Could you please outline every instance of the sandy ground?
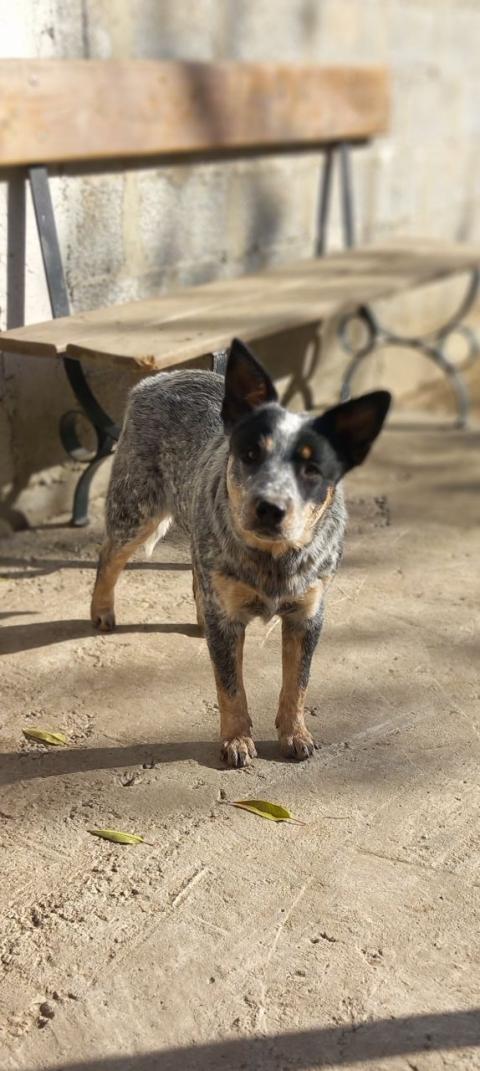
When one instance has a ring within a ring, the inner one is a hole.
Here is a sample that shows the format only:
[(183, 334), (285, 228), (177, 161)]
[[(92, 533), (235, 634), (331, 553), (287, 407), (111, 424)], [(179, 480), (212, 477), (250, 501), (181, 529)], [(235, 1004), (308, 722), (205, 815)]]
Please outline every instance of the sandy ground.
[[(246, 648), (247, 681), (260, 755), (249, 771), (226, 771), (218, 759), (216, 703), (206, 648), (194, 624), (188, 549), (173, 540), (160, 546), (152, 562), (135, 561), (118, 586), (118, 632), (102, 638), (92, 634), (87, 616), (101, 522), (82, 532), (58, 526), (17, 534), (2, 543), (4, 581), (0, 582), (2, 677), (0, 960), (1, 1070), (166, 1071), (219, 1068), (273, 1071), (335, 1067), (390, 1071), (436, 1071), (480, 1068), (479, 947), (479, 550), (480, 433), (408, 428), (387, 431), (367, 466), (349, 479), (351, 519), (346, 560), (329, 597), (326, 628), (313, 666), (308, 723), (322, 747), (306, 765), (280, 761), (273, 726), (280, 674), (278, 628), (252, 627)], [(278, 826), (224, 805), (225, 798), (261, 797), (283, 804), (307, 824)], [(121, 848), (89, 836), (91, 826), (112, 826), (145, 834), (148, 844)], [(29, 724), (61, 729), (68, 735), (69, 748), (48, 750), (21, 737)]]

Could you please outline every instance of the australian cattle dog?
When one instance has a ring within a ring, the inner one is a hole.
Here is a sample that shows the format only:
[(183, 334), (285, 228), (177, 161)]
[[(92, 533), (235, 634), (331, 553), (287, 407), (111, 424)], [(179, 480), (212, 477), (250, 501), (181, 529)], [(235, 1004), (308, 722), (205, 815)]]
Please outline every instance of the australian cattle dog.
[(315, 747), (304, 720), (304, 703), (311, 662), (322, 627), (325, 589), (340, 564), (346, 519), (341, 479), (350, 469), (364, 461), (385, 420), (391, 398), (386, 391), (376, 391), (338, 405), (319, 415), (289, 412), (280, 403), (273, 382), (246, 345), (235, 339), (230, 349), (225, 378), (210, 371), (177, 371), (146, 378), (132, 390), (114, 462), (106, 506), (106, 540), (101, 550), (91, 612), (94, 627), (104, 632), (114, 628), (114, 587), (120, 573), (135, 550), (143, 543), (151, 550), (173, 521), (190, 537), (197, 620), (206, 637), (217, 688), (223, 758), (233, 767), (244, 767), (256, 754), (242, 673), (245, 626), (257, 615), (267, 621), (277, 614), (282, 619), (283, 673), (276, 723), (282, 754), (297, 760), (308, 759)]

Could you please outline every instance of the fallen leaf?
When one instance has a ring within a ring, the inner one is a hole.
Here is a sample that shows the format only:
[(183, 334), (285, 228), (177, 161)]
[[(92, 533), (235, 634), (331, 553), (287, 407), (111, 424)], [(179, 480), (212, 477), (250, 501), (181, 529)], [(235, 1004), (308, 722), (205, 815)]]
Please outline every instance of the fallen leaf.
[(89, 829), (88, 831), (93, 835), (106, 840), (121, 844), (136, 844), (145, 842), (143, 836), (128, 833), (111, 829)]
[(64, 734), (59, 732), (52, 732), (34, 728), (23, 729), (23, 733), (26, 738), (30, 739), (54, 746), (67, 746), (67, 740)]
[(290, 812), (282, 806), (263, 800), (244, 800), (232, 801), (222, 800), (218, 802), (227, 803), (232, 806), (249, 811), (263, 818), (276, 822), (289, 822), (303, 825), (304, 823), (292, 816)]

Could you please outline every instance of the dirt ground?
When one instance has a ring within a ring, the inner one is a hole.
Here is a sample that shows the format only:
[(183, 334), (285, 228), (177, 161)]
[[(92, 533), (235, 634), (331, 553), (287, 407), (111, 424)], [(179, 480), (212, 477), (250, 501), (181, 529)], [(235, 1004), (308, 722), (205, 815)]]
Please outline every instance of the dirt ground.
[[(246, 649), (246, 677), (260, 755), (248, 771), (226, 771), (218, 759), (216, 698), (206, 648), (194, 624), (188, 549), (173, 539), (160, 546), (151, 562), (135, 561), (118, 585), (118, 632), (108, 637), (91, 634), (88, 609), (101, 521), (79, 532), (55, 524), (3, 540), (0, 590), (2, 674), (0, 993), (2, 1071), (58, 1068), (75, 1071), (187, 1071), (194, 1068), (275, 1071), (337, 1067), (387, 1071), (436, 1071), (480, 1068), (478, 997), (479, 931), (479, 551), (480, 433), (411, 426), (387, 430), (366, 467), (348, 479), (351, 518), (345, 563), (329, 595), (325, 632), (316, 656), (308, 698), (308, 724), (322, 747), (306, 765), (280, 760), (273, 725), (280, 678), (279, 628), (251, 627)], [(276, 825), (225, 805), (226, 800), (256, 796), (286, 805), (306, 825)], [(70, 746), (49, 751), (22, 738), (22, 728), (35, 725), (65, 731)], [(147, 844), (126, 848), (98, 841), (87, 830), (107, 826), (144, 833)]]

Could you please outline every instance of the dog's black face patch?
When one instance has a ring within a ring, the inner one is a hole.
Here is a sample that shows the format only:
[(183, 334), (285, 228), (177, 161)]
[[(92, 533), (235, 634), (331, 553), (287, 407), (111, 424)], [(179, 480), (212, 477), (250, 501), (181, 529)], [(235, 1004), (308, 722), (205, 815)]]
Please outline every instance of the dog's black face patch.
[(282, 409), (278, 406), (268, 406), (255, 411), (237, 424), (233, 430), (230, 441), (231, 453), (248, 467), (259, 466), (272, 454), (273, 450), (275, 432)]
[(330, 486), (337, 483), (341, 476), (341, 467), (334, 451), (327, 440), (317, 434), (313, 426), (307, 423), (301, 430), (292, 449), (291, 460), (294, 466), (298, 485), (305, 499), (311, 499), (315, 501), (323, 501)]

